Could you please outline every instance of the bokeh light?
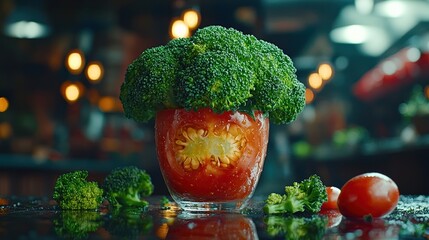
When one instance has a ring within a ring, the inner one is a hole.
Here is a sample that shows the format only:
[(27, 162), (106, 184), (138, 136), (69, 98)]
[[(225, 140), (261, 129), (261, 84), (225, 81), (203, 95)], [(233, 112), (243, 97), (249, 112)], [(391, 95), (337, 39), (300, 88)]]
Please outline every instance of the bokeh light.
[(191, 29), (194, 29), (198, 27), (200, 22), (200, 15), (198, 11), (194, 9), (187, 9), (183, 14), (183, 20), (186, 25)]
[(4, 123), (0, 123), (0, 139), (6, 139), (10, 137), (11, 137), (12, 133), (12, 128), (11, 124), (7, 122), (2, 122)]
[(67, 86), (65, 90), (65, 95), (67, 99), (68, 100), (72, 102), (77, 100), (79, 98), (80, 92), (78, 86), (74, 84), (70, 84), (72, 85)]
[(104, 74), (104, 70), (103, 65), (99, 62), (92, 62), (88, 64), (85, 74), (86, 74), (86, 76), (90, 82), (95, 83), (100, 81)]
[(82, 96), (84, 91), (84, 87), (82, 83), (78, 82), (74, 82), (66, 81), (61, 86), (61, 93), (65, 100), (70, 103), (75, 102)]
[(319, 65), (318, 69), (318, 73), (322, 79), (323, 80), (328, 80), (332, 78), (333, 74), (333, 69), (331, 65), (327, 63), (323, 63)]
[(173, 21), (171, 27), (171, 37), (174, 38), (185, 38), (190, 36), (190, 31), (186, 23), (182, 20), (179, 20), (177, 19)]
[(306, 104), (309, 104), (313, 102), (314, 98), (314, 93), (311, 89), (307, 88), (305, 91), (305, 98)]
[(8, 110), (7, 109), (9, 108), (9, 100), (8, 102), (7, 98), (3, 97), (0, 97), (0, 112), (4, 112)]
[(70, 73), (75, 74), (79, 74), (82, 70), (84, 66), (85, 62), (84, 56), (82, 52), (80, 50), (74, 49), (76, 50), (72, 50), (67, 56), (66, 61), (66, 66)]
[(113, 97), (105, 96), (99, 99), (98, 105), (100, 110), (104, 112), (111, 112), (115, 110), (116, 105), (116, 101)]
[(318, 73), (311, 73), (308, 78), (308, 83), (310, 87), (316, 90), (320, 89), (323, 83), (323, 81), (321, 77)]

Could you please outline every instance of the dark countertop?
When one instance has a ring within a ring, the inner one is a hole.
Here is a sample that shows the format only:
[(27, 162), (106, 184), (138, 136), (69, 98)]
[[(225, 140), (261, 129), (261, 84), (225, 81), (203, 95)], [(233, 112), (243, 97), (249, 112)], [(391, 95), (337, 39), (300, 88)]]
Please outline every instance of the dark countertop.
[(150, 206), (146, 211), (131, 211), (113, 213), (103, 208), (98, 211), (62, 211), (57, 207), (55, 202), (47, 198), (32, 198), (4, 197), (0, 199), (0, 239), (313, 239), (429, 239), (429, 196), (402, 196), (395, 211), (382, 219), (373, 219), (369, 221), (350, 220), (343, 217), (336, 211), (314, 214), (304, 214), (268, 216), (262, 213), (263, 198), (255, 197), (251, 200), (247, 208), (240, 213), (221, 213), (199, 214), (183, 212), (178, 209), (175, 204), (170, 204), (168, 209), (160, 208), (161, 196), (154, 196), (149, 198)]

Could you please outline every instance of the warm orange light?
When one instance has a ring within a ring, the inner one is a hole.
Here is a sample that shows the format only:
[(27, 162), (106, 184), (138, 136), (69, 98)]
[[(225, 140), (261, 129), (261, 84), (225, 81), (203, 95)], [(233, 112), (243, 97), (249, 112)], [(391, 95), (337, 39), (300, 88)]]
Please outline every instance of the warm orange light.
[(3, 97), (0, 97), (0, 112), (4, 112), (8, 110), (7, 109), (9, 108), (9, 100), (8, 102), (7, 98)]
[(182, 20), (177, 20), (179, 19), (175, 20), (174, 20), (171, 26), (171, 30), (170, 30), (172, 38), (185, 38), (190, 36), (190, 31), (188, 27), (184, 21)]
[(99, 100), (98, 105), (101, 111), (106, 112), (112, 112), (114, 109), (115, 111), (116, 101), (113, 97), (105, 96), (106, 97), (101, 97)]
[(5, 139), (9, 138), (12, 134), (12, 127), (10, 123), (6, 122), (2, 123), (0, 123), (0, 139)]
[(314, 98), (314, 93), (311, 89), (307, 88), (305, 91), (305, 96), (306, 104), (309, 104), (313, 102)]
[(65, 90), (65, 95), (67, 100), (72, 102), (76, 101), (79, 97), (80, 96), (80, 92), (78, 86), (76, 84), (72, 84), (68, 86), (67, 86)]
[(327, 63), (322, 63), (324, 64), (320, 64), (318, 68), (318, 73), (322, 79), (323, 80), (328, 80), (332, 78), (333, 74), (333, 69), (331, 65)]
[(64, 98), (66, 101), (71, 103), (77, 101), (83, 94), (84, 90), (84, 86), (79, 82), (75, 82), (65, 81), (61, 86), (61, 93)]
[(320, 89), (323, 83), (323, 81), (321, 77), (318, 73), (313, 73), (309, 75), (308, 79), (308, 83), (310, 86), (311, 87), (316, 90)]
[(183, 20), (186, 25), (191, 29), (193, 29), (197, 28), (200, 22), (200, 15), (198, 11), (194, 9), (187, 9), (183, 14)]
[(82, 70), (84, 66), (85, 62), (84, 56), (82, 52), (81, 51), (76, 49), (77, 50), (73, 50), (67, 55), (66, 62), (66, 66), (70, 73), (75, 74), (79, 74)]
[(99, 62), (93, 62), (89, 63), (87, 68), (86, 71), (86, 75), (88, 79), (91, 82), (95, 83), (99, 81), (100, 81), (104, 74), (104, 69), (101, 63)]

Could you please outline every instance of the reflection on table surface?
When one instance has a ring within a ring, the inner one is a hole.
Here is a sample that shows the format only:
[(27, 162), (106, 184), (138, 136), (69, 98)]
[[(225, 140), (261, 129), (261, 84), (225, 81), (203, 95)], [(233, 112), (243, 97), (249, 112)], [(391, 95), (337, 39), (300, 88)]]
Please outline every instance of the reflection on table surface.
[(398, 205), (394, 212), (382, 219), (356, 220), (346, 219), (336, 210), (324, 211), (316, 214), (266, 215), (262, 212), (263, 197), (254, 197), (246, 209), (239, 213), (191, 213), (182, 211), (173, 203), (161, 206), (161, 196), (155, 196), (148, 199), (150, 203), (150, 208), (144, 210), (138, 209), (122, 209), (113, 211), (103, 207), (98, 211), (62, 211), (57, 207), (56, 203), (48, 198), (28, 198), (6, 197), (0, 198), (0, 239), (54, 239), (58, 238), (79, 239), (317, 239), (429, 239), (429, 196), (402, 196)]

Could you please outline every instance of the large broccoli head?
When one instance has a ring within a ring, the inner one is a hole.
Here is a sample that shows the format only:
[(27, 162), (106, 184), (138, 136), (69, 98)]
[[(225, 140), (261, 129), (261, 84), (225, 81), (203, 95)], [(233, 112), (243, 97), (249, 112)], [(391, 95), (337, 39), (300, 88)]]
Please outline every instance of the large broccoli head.
[(127, 166), (125, 167), (120, 167), (113, 170), (105, 179), (103, 184), (103, 188), (105, 192), (105, 197), (109, 202), (111, 206), (115, 208), (124, 207), (148, 207), (148, 202), (142, 198), (150, 195), (153, 193), (154, 187), (152, 183), (150, 175), (146, 173), (146, 171), (134, 166)]
[(97, 209), (101, 203), (103, 196), (103, 190), (98, 186), (97, 182), (91, 182), (87, 181), (88, 171), (82, 170), (71, 172), (60, 175), (56, 181), (54, 188), (53, 199), (57, 201), (61, 209), (69, 209), (73, 210), (84, 209)]
[(305, 103), (305, 89), (303, 84), (297, 79), (292, 61), (282, 50), (273, 44), (243, 33), (232, 28), (225, 28), (221, 26), (209, 26), (196, 31), (192, 37), (172, 40), (165, 45), (145, 50), (128, 68), (124, 82), (121, 87), (120, 98), (124, 107), (125, 115), (139, 121), (146, 121), (154, 117), (157, 111), (169, 108), (181, 108), (197, 110), (203, 108), (210, 108), (216, 112), (243, 110), (259, 110), (265, 113), (275, 123), (288, 123), (296, 119), (297, 115), (303, 110)]

